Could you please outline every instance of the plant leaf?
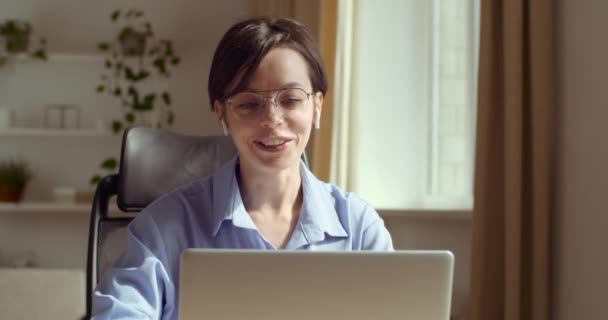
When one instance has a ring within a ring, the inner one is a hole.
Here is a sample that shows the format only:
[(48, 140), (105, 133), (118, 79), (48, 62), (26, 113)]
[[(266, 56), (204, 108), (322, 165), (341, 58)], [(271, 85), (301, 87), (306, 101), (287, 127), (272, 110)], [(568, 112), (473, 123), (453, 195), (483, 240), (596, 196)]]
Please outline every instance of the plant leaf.
[(174, 50), (173, 51), (173, 46), (172, 42), (167, 40), (166, 42), (165, 40), (165, 54), (168, 56), (173, 56)]
[(117, 134), (121, 131), (123, 126), (122, 123), (122, 122), (114, 120), (112, 124), (112, 129), (115, 134)]
[(122, 41), (131, 33), (134, 32), (134, 31), (132, 27), (124, 27), (119, 33), (118, 38), (121, 42)]
[(153, 61), (153, 65), (158, 69), (161, 74), (166, 74), (166, 70), (165, 61), (163, 58), (158, 58)]
[(140, 111), (147, 111), (152, 110), (154, 106), (154, 102), (156, 98), (156, 94), (149, 94), (144, 97), (142, 102), (136, 101), (133, 104), (133, 109)]
[(118, 9), (113, 12), (111, 16), (111, 20), (115, 22), (119, 17), (120, 15), (120, 9)]
[(171, 97), (169, 93), (167, 92), (163, 92), (162, 95), (163, 102), (168, 106), (171, 105)]
[(149, 94), (144, 97), (144, 104), (148, 105), (152, 105), (154, 102), (156, 98), (156, 94)]
[(101, 163), (101, 168), (110, 170), (114, 170), (117, 166), (117, 163), (116, 159), (112, 158), (108, 158)]
[(122, 89), (120, 87), (116, 87), (114, 90), (114, 96), (119, 97), (122, 93)]
[(145, 79), (149, 77), (150, 75), (151, 74), (147, 71), (143, 70), (144, 71), (140, 71), (139, 75), (137, 77), (137, 81), (140, 81)]
[(105, 90), (105, 86), (103, 85), (99, 85), (97, 88), (97, 93), (103, 93)]
[(102, 42), (98, 44), (98, 49), (102, 51), (106, 51), (109, 50), (110, 46), (110, 44), (106, 42)]
[(90, 180), (89, 184), (90, 183), (92, 185), (97, 185), (101, 180), (101, 176), (99, 175), (94, 175)]
[(137, 77), (134, 72), (130, 67), (125, 67), (125, 78), (130, 81), (132, 82), (136, 82), (137, 81)]
[(132, 113), (129, 113), (125, 114), (125, 120), (129, 123), (134, 123), (135, 119), (135, 115)]
[(129, 86), (128, 91), (127, 93), (132, 96), (138, 96), (137, 90), (132, 86)]
[(44, 50), (40, 49), (38, 49), (33, 53), (33, 57), (41, 60), (46, 61), (48, 58)]

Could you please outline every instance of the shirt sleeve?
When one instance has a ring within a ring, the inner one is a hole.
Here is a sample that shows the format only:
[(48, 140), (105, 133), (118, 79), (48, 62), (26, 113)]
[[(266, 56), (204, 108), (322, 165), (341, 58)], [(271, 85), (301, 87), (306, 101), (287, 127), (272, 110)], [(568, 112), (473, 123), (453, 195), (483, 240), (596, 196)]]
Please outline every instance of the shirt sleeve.
[(162, 239), (157, 226), (152, 218), (142, 212), (127, 228), (127, 234), (128, 244), (126, 252), (117, 261), (112, 268), (102, 276), (93, 294), (92, 319), (96, 320), (117, 319), (160, 319), (162, 315), (165, 301), (173, 299), (166, 299), (167, 292), (171, 283), (164, 263), (165, 253)]

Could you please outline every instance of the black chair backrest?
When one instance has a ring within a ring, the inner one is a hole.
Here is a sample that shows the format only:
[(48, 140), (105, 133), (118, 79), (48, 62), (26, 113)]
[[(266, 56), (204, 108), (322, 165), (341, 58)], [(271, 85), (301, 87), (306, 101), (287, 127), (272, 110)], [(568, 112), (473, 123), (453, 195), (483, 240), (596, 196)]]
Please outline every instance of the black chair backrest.
[(105, 176), (98, 185), (93, 203), (89, 231), (87, 266), (86, 301), (87, 313), (84, 319), (90, 319), (92, 310), (92, 294), (99, 277), (125, 250), (126, 238), (125, 228), (132, 219), (133, 215), (124, 213), (112, 214), (109, 210), (111, 197), (116, 196), (119, 209), (125, 212), (138, 212), (160, 196), (171, 191), (177, 187), (209, 175), (236, 155), (236, 150), (230, 137), (218, 136), (204, 137), (188, 136), (146, 127), (132, 127), (124, 130), (119, 169), (119, 174)]
[(134, 127), (125, 132), (122, 145), (117, 203), (121, 210), (132, 212), (141, 210), (158, 197), (171, 191), (177, 187), (209, 175), (236, 155), (236, 150), (230, 137), (220, 136), (203, 137), (182, 135), (145, 127)]

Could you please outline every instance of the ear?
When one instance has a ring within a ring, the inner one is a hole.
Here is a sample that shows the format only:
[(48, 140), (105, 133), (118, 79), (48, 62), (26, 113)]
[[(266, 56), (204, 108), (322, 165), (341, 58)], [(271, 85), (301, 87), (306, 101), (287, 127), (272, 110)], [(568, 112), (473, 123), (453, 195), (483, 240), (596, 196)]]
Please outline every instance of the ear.
[(228, 136), (229, 134), (223, 111), (222, 105), (216, 100), (214, 103), (214, 112), (215, 112), (219, 122), (222, 127), (224, 135)]
[(222, 106), (220, 102), (216, 100), (213, 104), (213, 109), (218, 119), (218, 121), (221, 121), (223, 117), (223, 110)]
[(323, 93), (319, 92), (315, 94), (314, 101), (314, 116), (313, 118), (315, 129), (319, 129), (320, 127), (320, 121), (322, 108), (323, 98)]

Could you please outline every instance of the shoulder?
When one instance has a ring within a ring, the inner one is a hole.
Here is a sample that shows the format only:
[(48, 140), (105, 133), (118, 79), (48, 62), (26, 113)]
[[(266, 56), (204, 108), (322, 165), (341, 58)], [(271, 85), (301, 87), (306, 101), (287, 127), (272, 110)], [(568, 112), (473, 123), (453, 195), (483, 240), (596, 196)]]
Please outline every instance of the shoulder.
[[(314, 190), (315, 196), (320, 198), (314, 200), (322, 205), (331, 206), (337, 215), (346, 231), (362, 231), (375, 222), (382, 221), (382, 219), (370, 203), (369, 203), (356, 193), (346, 191), (334, 184), (322, 181), (316, 178), (313, 174), (309, 173), (307, 179)], [(324, 210), (329, 208), (319, 208)]]
[(179, 187), (168, 193), (159, 197), (138, 214), (129, 226), (130, 230), (136, 234), (141, 234), (163, 239), (174, 237), (183, 237), (188, 233), (188, 229), (193, 229), (201, 225), (205, 225), (205, 221), (200, 221), (211, 215), (209, 213), (213, 208), (213, 195), (212, 197), (213, 175), (204, 179), (196, 180), (190, 184)]
[(363, 228), (377, 220), (381, 220), (380, 216), (370, 203), (365, 200), (358, 194), (354, 192), (348, 192), (333, 184), (324, 182), (321, 182), (324, 192), (330, 196), (334, 204), (334, 207), (338, 215), (343, 219), (347, 218), (351, 225), (357, 225), (362, 228)]
[(189, 184), (179, 187), (168, 193), (161, 196), (148, 205), (138, 216), (145, 216), (147, 215), (156, 220), (165, 220), (168, 216), (173, 217), (185, 214), (191, 209), (195, 209), (203, 202), (209, 203), (206, 200), (212, 199), (212, 194), (213, 176), (194, 181)]
[(328, 212), (334, 211), (340, 223), (351, 239), (353, 250), (393, 250), (392, 239), (382, 219), (373, 206), (356, 193), (345, 191), (334, 184), (323, 182), (310, 175), (313, 179), (309, 179), (313, 187), (320, 198), (318, 203), (325, 203), (333, 208), (326, 208)]

